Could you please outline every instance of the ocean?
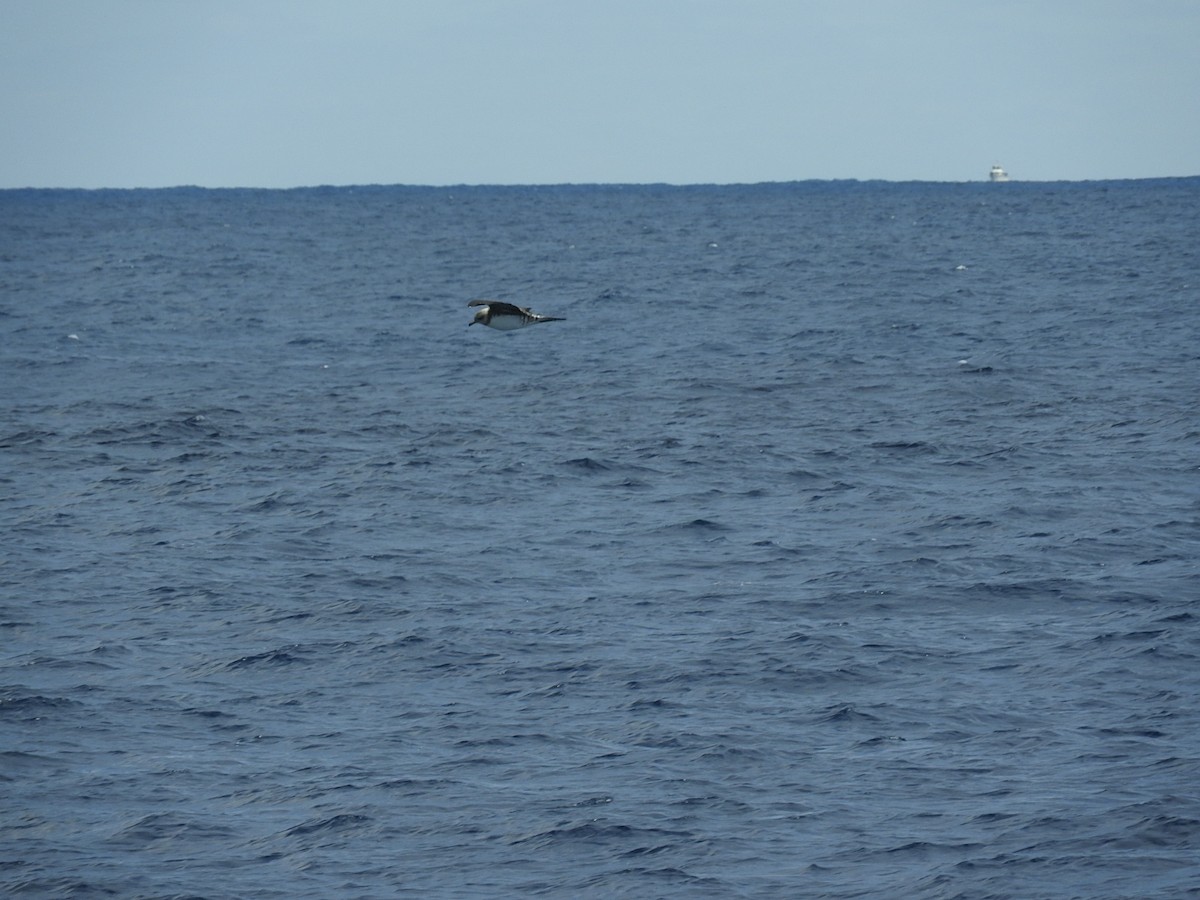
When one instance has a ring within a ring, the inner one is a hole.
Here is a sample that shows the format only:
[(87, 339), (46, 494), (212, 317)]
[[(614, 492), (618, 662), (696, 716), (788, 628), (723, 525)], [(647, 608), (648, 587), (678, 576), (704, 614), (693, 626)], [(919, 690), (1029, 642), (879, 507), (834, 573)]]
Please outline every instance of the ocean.
[[(731, 186), (370, 187), (273, 190), (0, 191), (0, 736), (0, 893), (12, 897), (228, 898), (1200, 898), (1200, 178), (1113, 182), (972, 184), (825, 182)], [(468, 325), (476, 297), (511, 301), (562, 320), (507, 333)]]

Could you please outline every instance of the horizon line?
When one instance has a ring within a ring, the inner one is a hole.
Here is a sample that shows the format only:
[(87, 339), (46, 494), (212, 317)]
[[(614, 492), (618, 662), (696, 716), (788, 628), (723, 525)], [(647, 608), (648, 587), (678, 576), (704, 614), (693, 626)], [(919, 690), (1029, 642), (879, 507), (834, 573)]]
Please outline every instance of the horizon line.
[(448, 182), (444, 183), (372, 182), (319, 183), (284, 186), (226, 185), (207, 185), (192, 183), (152, 186), (101, 186), (97, 187), (30, 185), (0, 187), (0, 191), (134, 191), (174, 190), (285, 191), (408, 188), (418, 189), (543, 188), (633, 188), (760, 187), (805, 184), (928, 184), (933, 185), (1018, 184), (1077, 184), (1146, 181), (1185, 180), (1200, 178), (1198, 173), (1189, 175), (1065, 179), (1034, 179), (1010, 178), (1004, 182), (993, 182), (986, 178), (962, 180), (901, 179), (843, 177), (839, 178), (809, 178), (782, 180), (714, 182), (678, 182), (662, 181), (628, 182), (617, 181), (577, 182)]

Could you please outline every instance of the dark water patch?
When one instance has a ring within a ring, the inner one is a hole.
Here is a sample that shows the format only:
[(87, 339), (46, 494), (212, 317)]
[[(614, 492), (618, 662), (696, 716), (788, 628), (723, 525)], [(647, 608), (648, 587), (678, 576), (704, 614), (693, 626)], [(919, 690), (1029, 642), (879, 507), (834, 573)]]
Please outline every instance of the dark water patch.
[(113, 843), (161, 848), (165, 844), (227, 838), (233, 830), (223, 823), (200, 821), (174, 813), (156, 813), (141, 818), (117, 831), (110, 839)]
[(229, 662), (221, 664), (221, 668), (232, 670), (251, 668), (288, 666), (303, 663), (307, 661), (303, 652), (298, 647), (292, 646), (240, 657)]
[(321, 836), (357, 830), (371, 822), (370, 816), (356, 814), (339, 814), (331, 816), (304, 822), (285, 830), (284, 835), (288, 837), (303, 837), (315, 835)]
[(565, 821), (544, 830), (512, 838), (509, 842), (514, 845), (529, 845), (544, 849), (558, 846), (580, 844), (616, 844), (623, 845), (622, 853), (644, 853), (671, 843), (692, 838), (690, 832), (631, 826), (631, 825), (591, 821), (579, 822)]
[(586, 472), (605, 472), (609, 471), (613, 468), (612, 464), (588, 457), (581, 457), (573, 459), (567, 460), (562, 464), (562, 466)]
[(80, 705), (77, 701), (64, 697), (47, 696), (35, 693), (29, 693), (25, 688), (0, 689), (0, 717), (20, 719), (36, 719)]

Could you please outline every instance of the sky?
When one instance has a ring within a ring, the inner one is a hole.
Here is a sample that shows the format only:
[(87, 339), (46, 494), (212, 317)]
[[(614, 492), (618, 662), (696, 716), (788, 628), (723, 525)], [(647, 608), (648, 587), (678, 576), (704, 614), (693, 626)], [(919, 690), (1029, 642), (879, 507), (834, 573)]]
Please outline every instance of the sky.
[(981, 181), (997, 162), (1016, 180), (1079, 180), (1200, 175), (1200, 0), (0, 0), (0, 187), (280, 187), (367, 184), (749, 183), (814, 179)]

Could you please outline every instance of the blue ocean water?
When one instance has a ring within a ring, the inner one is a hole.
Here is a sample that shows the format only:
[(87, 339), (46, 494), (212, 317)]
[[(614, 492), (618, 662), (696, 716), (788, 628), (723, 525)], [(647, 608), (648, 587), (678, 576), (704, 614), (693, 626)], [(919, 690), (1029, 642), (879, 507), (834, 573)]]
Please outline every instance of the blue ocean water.
[[(29, 897), (1196, 897), (1200, 879), (1200, 178), (1140, 182), (965, 184), (811, 183), (716, 187), (616, 186), (0, 192), (0, 528), (0, 892)], [(468, 327), (472, 297), (506, 299), (567, 320), (507, 333)]]

